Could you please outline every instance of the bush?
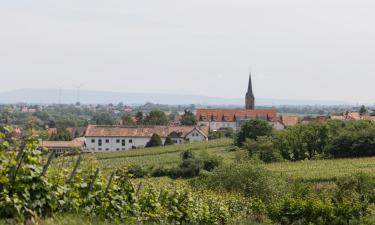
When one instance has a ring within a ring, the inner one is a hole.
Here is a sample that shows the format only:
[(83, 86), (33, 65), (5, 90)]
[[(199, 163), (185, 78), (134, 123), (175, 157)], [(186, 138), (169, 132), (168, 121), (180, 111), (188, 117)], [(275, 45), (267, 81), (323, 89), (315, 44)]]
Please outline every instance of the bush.
[(153, 134), (150, 140), (146, 145), (146, 147), (155, 147), (162, 146), (163, 144), (159, 135), (157, 134)]
[(249, 156), (253, 156), (257, 157), (264, 162), (268, 163), (281, 161), (283, 160), (282, 156), (279, 151), (275, 148), (272, 137), (258, 137), (258, 139), (257, 140), (247, 139), (245, 143), (244, 144), (244, 148), (248, 151), (249, 155)]
[(281, 193), (283, 188), (283, 183), (268, 171), (257, 161), (252, 160), (250, 161), (234, 164), (223, 164), (211, 172), (200, 177), (192, 183), (197, 186), (202, 186), (216, 191), (235, 192), (240, 192), (249, 197), (252, 197), (260, 199), (266, 202), (270, 201)]
[(366, 157), (375, 156), (375, 128), (371, 127), (372, 128), (368, 128), (361, 130), (352, 130), (352, 128), (343, 132), (339, 135), (333, 139), (332, 143), (327, 147), (326, 152), (327, 154), (331, 155), (335, 158), (339, 158), (362, 157)]

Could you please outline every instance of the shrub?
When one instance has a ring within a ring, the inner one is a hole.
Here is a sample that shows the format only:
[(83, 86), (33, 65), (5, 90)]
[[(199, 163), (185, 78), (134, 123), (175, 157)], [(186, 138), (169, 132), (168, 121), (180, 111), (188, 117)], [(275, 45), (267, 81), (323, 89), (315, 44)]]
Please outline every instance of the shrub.
[(343, 132), (339, 135), (333, 139), (332, 143), (326, 148), (326, 153), (331, 155), (335, 158), (363, 157), (375, 156), (375, 128), (367, 128), (362, 130), (347, 130)]
[(245, 143), (244, 142), (244, 147), (248, 152), (250, 157), (251, 156), (255, 156), (257, 157), (264, 162), (268, 163), (281, 161), (283, 160), (281, 155), (279, 151), (275, 148), (272, 137), (267, 137), (263, 136), (265, 137), (258, 137), (258, 139), (257, 140), (247, 139)]
[(160, 137), (158, 134), (153, 134), (150, 140), (146, 145), (146, 147), (156, 147), (161, 146), (163, 145)]
[(165, 141), (164, 146), (173, 145), (174, 144), (171, 138), (168, 136)]
[(192, 183), (195, 184), (193, 185), (206, 187), (213, 190), (219, 191), (232, 192), (230, 191), (240, 192), (250, 197), (261, 199), (266, 202), (271, 200), (274, 197), (280, 194), (283, 188), (283, 183), (268, 171), (258, 161), (252, 160), (234, 164), (223, 164), (210, 173), (200, 177)]

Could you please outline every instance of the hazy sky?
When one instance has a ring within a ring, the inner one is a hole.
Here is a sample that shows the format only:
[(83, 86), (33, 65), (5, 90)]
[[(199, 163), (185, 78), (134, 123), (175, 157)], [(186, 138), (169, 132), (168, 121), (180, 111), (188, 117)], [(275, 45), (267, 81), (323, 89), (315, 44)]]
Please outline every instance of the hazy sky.
[(248, 73), (252, 71), (256, 97), (262, 98), (347, 100), (357, 102), (373, 102), (375, 98), (375, 0), (190, 0), (65, 0), (61, 1), (45, 0), (0, 0), (0, 73), (1, 91), (30, 87), (73, 88), (82, 84), (82, 89), (140, 92), (176, 93), (226, 97), (243, 97), (247, 85)]

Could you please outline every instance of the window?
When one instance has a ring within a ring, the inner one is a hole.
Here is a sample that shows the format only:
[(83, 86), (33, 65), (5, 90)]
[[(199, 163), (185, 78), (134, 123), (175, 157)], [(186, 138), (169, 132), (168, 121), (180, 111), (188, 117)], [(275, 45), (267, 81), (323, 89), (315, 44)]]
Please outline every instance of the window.
[(129, 139), (129, 143), (133, 143), (133, 140), (131, 139)]
[(122, 146), (125, 146), (125, 139), (122, 139)]
[(109, 151), (109, 149), (107, 148), (104, 150)]
[(116, 151), (119, 151), (121, 149), (117, 148), (116, 147)]
[(120, 139), (118, 139), (117, 138), (116, 143), (120, 143)]
[(127, 150), (124, 148), (122, 148), (122, 150)]
[(98, 148), (99, 151), (103, 150), (101, 149), (103, 148)]
[(104, 142), (109, 143), (109, 139), (105, 139), (107, 140)]
[(95, 143), (95, 139), (91, 139), (91, 143)]
[[(100, 138), (98, 141), (98, 146), (102, 146), (102, 140)], [(101, 150), (101, 149), (100, 148), (100, 150)]]

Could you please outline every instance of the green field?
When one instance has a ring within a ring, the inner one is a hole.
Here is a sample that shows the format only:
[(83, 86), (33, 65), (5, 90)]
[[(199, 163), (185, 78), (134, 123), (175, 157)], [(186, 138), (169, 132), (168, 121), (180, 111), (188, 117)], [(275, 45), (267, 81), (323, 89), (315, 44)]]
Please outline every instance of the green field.
[[(181, 151), (190, 150), (197, 156), (204, 154), (219, 156), (223, 159), (224, 163), (234, 162), (236, 157), (245, 153), (240, 151), (232, 152), (228, 150), (233, 142), (231, 139), (222, 139), (201, 143), (197, 143), (164, 147), (145, 149), (137, 149), (124, 152), (102, 153), (93, 155), (98, 161), (101, 168), (105, 171), (110, 171), (115, 169), (132, 165), (137, 165), (142, 167), (153, 168), (161, 166), (170, 168), (179, 164)], [(375, 174), (375, 157), (369, 158), (345, 159), (323, 160), (317, 160), (293, 162), (286, 162), (266, 164), (266, 168), (275, 173), (288, 178), (295, 179), (300, 179), (313, 182), (317, 182), (332, 181), (340, 177), (358, 173), (362, 173)]]

